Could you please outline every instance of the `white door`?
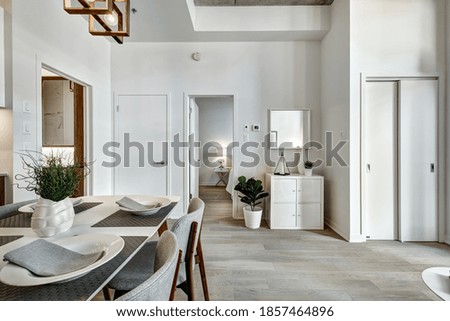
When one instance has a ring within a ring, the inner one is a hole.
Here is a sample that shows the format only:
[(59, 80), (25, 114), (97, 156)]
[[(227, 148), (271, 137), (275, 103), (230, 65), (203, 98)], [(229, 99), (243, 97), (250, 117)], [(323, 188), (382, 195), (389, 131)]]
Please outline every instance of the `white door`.
[(400, 93), (401, 100), (400, 107), (400, 157), (399, 161), (400, 199), (400, 209), (401, 213), (400, 226), (400, 240), (405, 241), (438, 241), (437, 188), (437, 122), (438, 88), (437, 80), (408, 80), (401, 82)]
[(116, 171), (115, 184), (115, 194), (120, 195), (146, 194), (155, 195), (168, 195), (168, 149), (163, 145), (169, 142), (168, 131), (168, 97), (164, 95), (120, 95), (118, 99), (117, 126), (117, 138), (120, 145), (121, 162)]
[(190, 152), (189, 159), (190, 163), (189, 168), (190, 194), (191, 197), (199, 197), (199, 175), (200, 147), (195, 147), (194, 144), (195, 142), (199, 142), (199, 110), (198, 106), (195, 102), (195, 98), (190, 98), (190, 102), (189, 125), (189, 133), (190, 143), (189, 154)]
[(366, 82), (365, 101), (363, 115), (363, 162), (362, 167), (363, 189), (363, 203), (364, 231), (367, 239), (386, 240), (393, 240), (398, 238), (397, 193), (397, 133), (396, 118), (397, 108), (397, 93), (398, 83), (393, 81), (386, 82)]

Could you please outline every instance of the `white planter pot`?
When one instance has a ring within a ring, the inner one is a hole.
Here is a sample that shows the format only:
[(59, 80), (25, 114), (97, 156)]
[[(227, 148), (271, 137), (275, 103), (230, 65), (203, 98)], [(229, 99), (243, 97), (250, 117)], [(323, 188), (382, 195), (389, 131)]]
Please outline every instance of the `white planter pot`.
[(305, 167), (304, 172), (305, 176), (312, 176), (312, 173), (313, 169), (306, 169)]
[(243, 210), (244, 210), (244, 214), (245, 224), (246, 227), (252, 229), (257, 229), (259, 228), (261, 224), (262, 212), (262, 208), (256, 206), (254, 211), (251, 211), (251, 210), (250, 206), (245, 206)]
[(67, 231), (72, 227), (75, 214), (74, 212), (73, 205), (69, 198), (56, 202), (46, 199), (40, 198), (37, 203), (31, 219), (31, 228), (39, 237), (49, 237)]

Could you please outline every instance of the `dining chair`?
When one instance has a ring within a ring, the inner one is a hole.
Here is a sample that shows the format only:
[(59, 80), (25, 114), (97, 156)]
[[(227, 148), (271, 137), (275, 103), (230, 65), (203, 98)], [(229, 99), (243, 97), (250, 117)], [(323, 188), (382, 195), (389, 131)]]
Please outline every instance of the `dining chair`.
[(118, 301), (167, 301), (173, 298), (176, 285), (174, 281), (177, 276), (179, 261), (182, 255), (177, 241), (176, 235), (170, 231), (165, 231), (162, 234), (155, 248), (154, 273), (146, 280), (141, 284), (116, 299)]
[(27, 200), (29, 201), (24, 201), (6, 205), (0, 206), (0, 219), (6, 218), (9, 217), (17, 212), (19, 208), (23, 206), (31, 203), (37, 201), (35, 200)]
[[(177, 236), (179, 247), (182, 251), (182, 255), (176, 281), (177, 287), (183, 290), (187, 295), (189, 300), (194, 300), (194, 292), (193, 275), (195, 264), (199, 264), (203, 290), (205, 300), (209, 301), (209, 294), (207, 284), (206, 274), (200, 238), (205, 204), (200, 198), (195, 198), (189, 203), (188, 214), (177, 220), (170, 230)], [(105, 298), (109, 300), (109, 289), (115, 289), (115, 296), (122, 295), (137, 286), (153, 274), (153, 261), (155, 257), (155, 241), (146, 243), (146, 244), (108, 284), (104, 291)]]

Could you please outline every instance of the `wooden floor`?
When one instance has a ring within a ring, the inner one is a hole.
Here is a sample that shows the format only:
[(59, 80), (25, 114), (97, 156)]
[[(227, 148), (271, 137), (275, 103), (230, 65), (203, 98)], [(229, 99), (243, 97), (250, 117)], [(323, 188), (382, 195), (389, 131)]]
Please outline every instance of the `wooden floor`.
[[(307, 300), (389, 300), (439, 300), (422, 281), (421, 272), (428, 267), (439, 266), (450, 266), (450, 246), (434, 243), (402, 243), (394, 241), (371, 241), (364, 243), (348, 243), (328, 228), (323, 231), (302, 231), (270, 230), (266, 226), (256, 230), (251, 230), (244, 227), (244, 221), (231, 219), (231, 196), (221, 187), (203, 187), (200, 196), (206, 203), (206, 207), (202, 238), (210, 296), (212, 300), (284, 300), (288, 301)], [(203, 300), (199, 274), (196, 270), (196, 300)], [(185, 300), (185, 296), (181, 290), (177, 290), (176, 300)]]

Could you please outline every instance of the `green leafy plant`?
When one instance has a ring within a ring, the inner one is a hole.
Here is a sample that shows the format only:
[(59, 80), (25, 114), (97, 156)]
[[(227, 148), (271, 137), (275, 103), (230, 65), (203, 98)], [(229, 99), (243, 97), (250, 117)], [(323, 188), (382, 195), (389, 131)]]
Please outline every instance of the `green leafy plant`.
[(239, 197), (243, 203), (250, 205), (252, 211), (254, 211), (255, 206), (261, 204), (261, 200), (269, 195), (269, 192), (264, 192), (261, 180), (255, 180), (253, 177), (247, 180), (245, 176), (240, 176), (238, 179), (239, 183), (235, 187), (234, 189), (244, 195), (239, 195)]
[(308, 160), (304, 162), (304, 168), (307, 169), (312, 169), (314, 165), (311, 161)]
[(57, 202), (63, 200), (67, 197), (73, 196), (77, 189), (81, 180), (90, 173), (90, 163), (68, 162), (65, 158), (63, 153), (45, 155), (39, 152), (20, 153), (25, 174), (18, 174), (15, 176), (16, 180), (23, 182), (24, 186), (17, 185), (18, 188), (22, 188), (34, 192), (41, 197), (47, 199)]

